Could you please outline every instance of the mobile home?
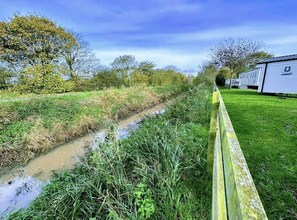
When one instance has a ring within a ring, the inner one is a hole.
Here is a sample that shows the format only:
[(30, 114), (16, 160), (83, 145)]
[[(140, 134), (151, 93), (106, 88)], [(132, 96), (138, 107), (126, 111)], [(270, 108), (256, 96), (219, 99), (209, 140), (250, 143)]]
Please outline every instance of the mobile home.
[[(231, 87), (239, 87), (239, 81), (241, 81), (237, 78), (233, 79), (231, 81)], [(230, 81), (230, 79), (226, 79), (225, 82), (225, 86), (228, 87), (229, 87)]]
[(257, 89), (259, 84), (260, 74), (260, 68), (256, 68), (256, 69), (250, 71), (244, 72), (239, 74), (239, 88), (245, 89), (248, 88), (253, 88)]
[(297, 54), (292, 55), (283, 56), (265, 59), (259, 61), (256, 67), (260, 69), (260, 75), (258, 91), (260, 93), (278, 93), (293, 94), (297, 94)]

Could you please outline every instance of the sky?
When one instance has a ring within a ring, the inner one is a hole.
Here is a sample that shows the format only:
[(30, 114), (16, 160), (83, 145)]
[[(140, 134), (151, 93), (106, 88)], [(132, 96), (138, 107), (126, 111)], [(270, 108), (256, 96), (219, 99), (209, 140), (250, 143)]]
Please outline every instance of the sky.
[(129, 0), (0, 0), (0, 21), (6, 21), (16, 13), (25, 14), (31, 13), (43, 15), (53, 20), (59, 25), (83, 35), (85, 40), (89, 42), (90, 46), (103, 65), (108, 65), (119, 55), (134, 55), (137, 61), (153, 61), (160, 68), (169, 65), (174, 65), (183, 70), (192, 69), (197, 70), (201, 64), (209, 59), (210, 48), (214, 47), (225, 38), (246, 38), (263, 42), (267, 51), (277, 56), (293, 54), (297, 54), (297, 0), (251, 0), (247, 1), (237, 0)]

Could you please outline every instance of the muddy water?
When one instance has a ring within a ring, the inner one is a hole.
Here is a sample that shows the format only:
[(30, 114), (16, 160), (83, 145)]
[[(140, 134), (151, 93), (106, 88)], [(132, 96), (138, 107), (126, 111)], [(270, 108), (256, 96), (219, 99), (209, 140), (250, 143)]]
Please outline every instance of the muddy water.
[[(33, 159), (27, 164), (24, 166), (13, 170), (0, 178), (0, 220), (13, 211), (28, 206), (42, 191), (42, 187), (49, 182), (50, 179), (53, 172), (58, 173), (64, 170), (68, 170), (72, 169), (79, 163), (79, 159), (86, 153), (87, 149), (94, 149), (99, 143), (104, 141), (106, 136), (106, 130), (100, 130), (94, 134), (90, 134), (67, 143)], [(132, 116), (125, 120), (119, 121), (117, 132), (117, 137), (120, 139), (126, 138), (130, 132), (138, 128), (140, 122), (146, 117), (162, 113), (167, 105), (163, 103), (152, 108)]]

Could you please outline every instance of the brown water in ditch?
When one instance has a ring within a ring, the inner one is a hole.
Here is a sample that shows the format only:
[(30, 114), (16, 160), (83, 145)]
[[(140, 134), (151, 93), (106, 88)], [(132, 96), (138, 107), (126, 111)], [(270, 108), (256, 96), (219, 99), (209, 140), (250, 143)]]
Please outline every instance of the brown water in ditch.
[[(87, 149), (94, 148), (99, 145), (97, 144), (104, 141), (106, 134), (106, 130), (101, 130), (95, 133), (87, 135), (55, 148), (50, 151), (31, 160), (24, 166), (14, 169), (0, 178), (0, 219), (4, 218), (9, 212), (25, 207), (39, 195), (42, 191), (42, 186), (46, 184), (50, 179), (53, 172), (58, 173), (63, 171), (72, 169), (79, 163), (79, 159), (86, 153)], [(137, 129), (139, 122), (145, 118), (159, 113), (165, 109), (166, 104), (170, 104), (170, 102), (158, 104), (154, 107), (132, 116), (125, 120), (118, 121), (118, 126), (117, 135), (119, 139), (125, 138), (132, 130)]]

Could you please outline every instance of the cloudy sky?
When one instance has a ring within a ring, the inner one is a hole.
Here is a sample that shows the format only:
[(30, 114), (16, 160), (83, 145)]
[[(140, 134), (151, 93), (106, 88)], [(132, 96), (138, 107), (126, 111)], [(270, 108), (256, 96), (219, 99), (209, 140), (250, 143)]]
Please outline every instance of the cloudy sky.
[(111, 0), (49, 0), (45, 1), (37, 0), (0, 0), (0, 20), (6, 20), (17, 12), (22, 14), (35, 13), (47, 16), (62, 26), (82, 34), (89, 43), (103, 65), (109, 65), (116, 56), (127, 54), (135, 55), (137, 61), (148, 60), (154, 61), (160, 68), (169, 65), (175, 65), (182, 69), (198, 68), (201, 62), (206, 61), (210, 48), (215, 46), (220, 40), (230, 37), (242, 37), (254, 40), (260, 40), (264, 42), (268, 51), (277, 56), (297, 53), (297, 0), (252, 0), (248, 1), (228, 0)]

